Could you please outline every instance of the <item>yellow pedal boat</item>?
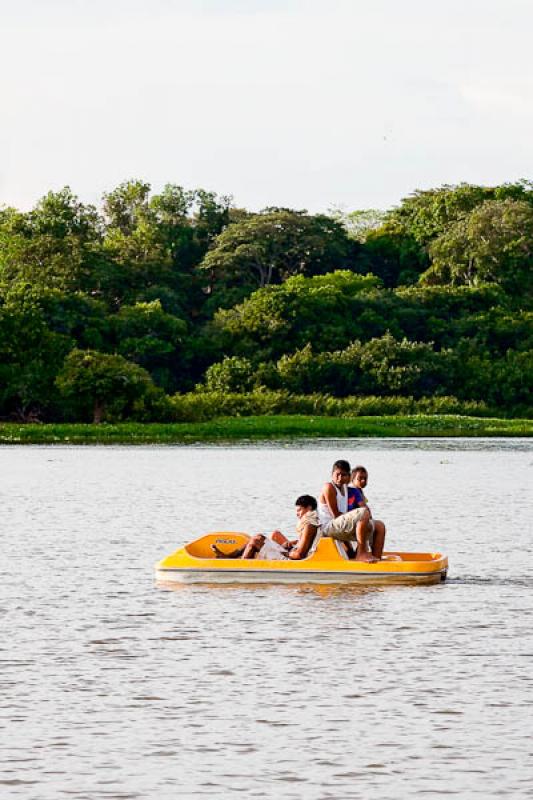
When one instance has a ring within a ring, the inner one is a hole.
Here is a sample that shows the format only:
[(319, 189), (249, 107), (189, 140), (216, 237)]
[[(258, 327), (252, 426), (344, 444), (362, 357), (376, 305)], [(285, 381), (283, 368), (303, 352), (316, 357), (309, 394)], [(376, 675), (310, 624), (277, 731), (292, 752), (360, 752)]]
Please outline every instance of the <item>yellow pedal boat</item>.
[(369, 564), (348, 559), (341, 543), (329, 538), (322, 538), (313, 546), (309, 555), (303, 560), (267, 560), (215, 557), (211, 546), (215, 544), (220, 552), (230, 553), (244, 546), (249, 538), (248, 534), (233, 532), (218, 532), (207, 534), (177, 550), (155, 564), (156, 581), (166, 583), (322, 583), (356, 583), (366, 585), (391, 584), (435, 584), (445, 580), (448, 566), (447, 556), (436, 553), (386, 552), (378, 563)]

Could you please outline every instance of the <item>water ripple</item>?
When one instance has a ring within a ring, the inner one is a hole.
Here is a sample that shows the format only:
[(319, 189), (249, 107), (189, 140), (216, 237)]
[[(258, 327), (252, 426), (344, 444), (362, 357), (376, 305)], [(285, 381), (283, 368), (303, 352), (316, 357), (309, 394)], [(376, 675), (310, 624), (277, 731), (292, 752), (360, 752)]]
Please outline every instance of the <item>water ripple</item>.
[[(527, 797), (533, 782), (529, 746), (532, 697), (533, 618), (531, 544), (530, 443), (519, 441), (356, 441), (275, 447), (199, 448), (0, 448), (3, 499), (0, 670), (2, 739), (0, 785), (4, 794), (25, 800), (183, 799), (236, 797), (308, 800), (450, 796), (480, 798)], [(264, 586), (193, 586), (154, 588), (152, 563), (203, 530), (292, 528), (294, 496), (315, 490), (337, 456), (366, 463), (370, 471), (369, 495), (375, 511), (388, 522), (391, 548), (440, 550), (450, 555), (450, 581), (434, 587)], [(507, 501), (501, 522), (494, 500), (495, 491)], [(197, 476), (208, 472), (209, 487), (199, 486)]]

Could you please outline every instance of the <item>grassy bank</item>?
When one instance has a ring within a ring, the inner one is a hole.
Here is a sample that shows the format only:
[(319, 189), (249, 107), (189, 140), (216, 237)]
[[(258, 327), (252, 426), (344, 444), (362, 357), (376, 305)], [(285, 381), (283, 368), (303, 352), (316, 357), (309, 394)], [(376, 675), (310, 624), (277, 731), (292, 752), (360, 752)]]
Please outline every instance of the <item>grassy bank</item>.
[(422, 415), (339, 418), (292, 415), (288, 416), (226, 417), (200, 423), (147, 424), (132, 423), (92, 425), (88, 424), (22, 424), (6, 423), (0, 424), (0, 444), (53, 444), (57, 443), (78, 444), (160, 444), (254, 440), (278, 440), (294, 438), (395, 437), (452, 437), (533, 436), (533, 421), (522, 419), (509, 420), (448, 415)]

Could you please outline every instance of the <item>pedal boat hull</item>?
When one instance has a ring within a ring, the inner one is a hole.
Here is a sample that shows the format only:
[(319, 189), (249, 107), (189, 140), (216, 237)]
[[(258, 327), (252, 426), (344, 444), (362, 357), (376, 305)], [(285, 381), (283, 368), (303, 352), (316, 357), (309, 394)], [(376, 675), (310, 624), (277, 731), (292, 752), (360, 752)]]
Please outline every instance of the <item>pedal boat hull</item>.
[(156, 581), (163, 584), (182, 583), (298, 583), (382, 585), (387, 584), (437, 584), (446, 579), (448, 564), (447, 557), (439, 553), (386, 552), (380, 562), (369, 564), (347, 559), (340, 544), (329, 538), (322, 538), (313, 553), (303, 560), (265, 561), (267, 560), (215, 557), (211, 548), (214, 543), (223, 553), (229, 553), (245, 545), (249, 537), (244, 533), (220, 532), (206, 535), (178, 549), (154, 565)]

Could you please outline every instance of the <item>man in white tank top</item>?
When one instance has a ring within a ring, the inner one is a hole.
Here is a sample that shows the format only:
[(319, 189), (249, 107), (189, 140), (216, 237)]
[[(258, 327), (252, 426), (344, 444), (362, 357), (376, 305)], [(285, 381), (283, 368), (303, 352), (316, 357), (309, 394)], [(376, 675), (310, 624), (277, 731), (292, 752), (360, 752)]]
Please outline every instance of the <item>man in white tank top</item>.
[(370, 516), (368, 509), (359, 507), (348, 512), (348, 493), (347, 486), (351, 477), (351, 469), (348, 461), (340, 460), (333, 465), (331, 481), (327, 482), (323, 487), (319, 497), (318, 512), (322, 528), (322, 534), (341, 541), (357, 543), (356, 560), (368, 563), (379, 561), (369, 550), (369, 544), (370, 528), (369, 524)]

